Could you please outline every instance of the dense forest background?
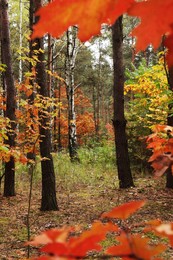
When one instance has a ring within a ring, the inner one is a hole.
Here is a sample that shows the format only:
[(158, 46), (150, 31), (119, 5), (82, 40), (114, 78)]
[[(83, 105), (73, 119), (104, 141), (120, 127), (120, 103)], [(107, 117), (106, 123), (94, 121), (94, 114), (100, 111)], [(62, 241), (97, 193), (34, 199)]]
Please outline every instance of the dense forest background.
[[(162, 42), (156, 50), (151, 44), (143, 51), (136, 52), (136, 38), (129, 33), (139, 22), (138, 18), (125, 15), (119, 17), (113, 26), (103, 24), (99, 35), (84, 43), (78, 39), (78, 26), (70, 26), (66, 32), (59, 38), (54, 38), (48, 34), (41, 38), (31, 39), (33, 27), (39, 20), (37, 10), (48, 1), (32, 0), (28, 1), (16, 0), (12, 1), (0, 0), (0, 40), (1, 50), (0, 75), (1, 79), (0, 90), (0, 158), (1, 162), (0, 185), (1, 200), (6, 212), (9, 205), (19, 203), (19, 194), (22, 194), (21, 204), (24, 211), (17, 208), (15, 217), (13, 221), (17, 223), (18, 211), (20, 219), (25, 215), (24, 227), (21, 232), (12, 235), (15, 240), (18, 235), (21, 241), (29, 240), (32, 233), (35, 234), (38, 230), (56, 226), (57, 216), (53, 215), (52, 223), (46, 214), (45, 219), (48, 226), (37, 223), (38, 209), (44, 212), (51, 211), (62, 211), (63, 217), (58, 220), (60, 225), (70, 222), (74, 224), (78, 214), (82, 211), (79, 222), (85, 222), (85, 204), (90, 212), (89, 204), (93, 207), (96, 199), (100, 200), (100, 205), (93, 210), (93, 215), (89, 213), (87, 221), (91, 222), (98, 213), (107, 210), (112, 203), (118, 204), (126, 200), (126, 191), (120, 189), (127, 189), (129, 199), (140, 198), (141, 193), (149, 199), (151, 192), (156, 199), (158, 190), (162, 190), (163, 197), (167, 196), (163, 187), (173, 188), (173, 177), (171, 171), (170, 152), (167, 145), (164, 151), (166, 155), (162, 156), (160, 150), (156, 156), (155, 146), (159, 147), (172, 138), (172, 129), (164, 125), (173, 126), (172, 107), (172, 90), (173, 86), (172, 75), (172, 69), (167, 67), (166, 58), (166, 50)], [(6, 232), (6, 227), (11, 226), (9, 215), (5, 213), (0, 221), (4, 226), (2, 233)], [(156, 182), (152, 179), (153, 169), (150, 163), (156, 159), (156, 163), (152, 165), (155, 169), (155, 175), (164, 177)], [(78, 203), (75, 199), (76, 194), (83, 200), (75, 212), (72, 205)], [(15, 251), (16, 259), (26, 252), (22, 249), (21, 253)], [(37, 211), (34, 223), (31, 222), (33, 211)], [(153, 131), (158, 140), (152, 143)], [(156, 214), (162, 215), (157, 207)], [(164, 215), (164, 219), (169, 220), (169, 216)], [(27, 256), (31, 256), (29, 248)], [(32, 225), (37, 228), (32, 231)], [(167, 198), (170, 199), (170, 190)], [(3, 247), (3, 256), (6, 257)], [(63, 220), (67, 215), (67, 221)]]

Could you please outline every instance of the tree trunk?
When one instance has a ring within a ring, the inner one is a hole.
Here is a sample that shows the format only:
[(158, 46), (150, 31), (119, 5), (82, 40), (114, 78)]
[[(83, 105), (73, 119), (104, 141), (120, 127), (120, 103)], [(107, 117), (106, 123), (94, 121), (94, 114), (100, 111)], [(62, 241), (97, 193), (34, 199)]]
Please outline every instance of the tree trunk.
[[(52, 62), (53, 54), (53, 50), (52, 39), (51, 35), (48, 35), (48, 70), (52, 72), (53, 70), (53, 60)], [(53, 95), (51, 94), (52, 90), (52, 77), (49, 73), (47, 77), (48, 78), (47, 83), (48, 81), (48, 94), (50, 98)]]
[[(57, 136), (58, 142), (58, 151), (60, 152), (62, 150), (61, 135), (61, 120), (60, 122), (61, 118), (61, 107), (59, 107), (58, 112), (58, 138)], [(58, 93), (58, 101), (60, 105), (61, 102), (61, 83), (59, 84)]]
[[(169, 188), (173, 189), (173, 174), (171, 170), (171, 167), (167, 170), (166, 175), (166, 187)], [(168, 78), (169, 89), (172, 91), (173, 91), (173, 67), (169, 68), (167, 76)], [(173, 126), (173, 116), (171, 112), (171, 115), (168, 115), (167, 122), (168, 125)], [(172, 103), (170, 106), (170, 110), (172, 107)]]
[(68, 125), (69, 145), (69, 152), (71, 160), (74, 161), (79, 160), (77, 150), (77, 143), (76, 122), (75, 108), (74, 97), (75, 88), (74, 83), (74, 73), (75, 63), (77, 52), (77, 31), (78, 31), (77, 27), (74, 26), (69, 28), (67, 31), (67, 50), (66, 54), (65, 71), (66, 88), (67, 92), (68, 108)]
[[(54, 169), (53, 160), (51, 153), (51, 138), (49, 124), (50, 124), (49, 119), (47, 116), (47, 111), (43, 106), (42, 111), (39, 112), (40, 124), (39, 128), (40, 136), (40, 150), (41, 158), (43, 158), (41, 162), (42, 178), (42, 191), (41, 210), (44, 211), (54, 210), (58, 210), (58, 208), (56, 196), (56, 186)], [(34, 40), (36, 44), (35, 48), (37, 48), (38, 52), (38, 59), (39, 61), (36, 66), (36, 74), (37, 72), (36, 80), (40, 88), (39, 89), (39, 93), (43, 98), (49, 96), (48, 93), (48, 88), (46, 82), (46, 76), (44, 62), (44, 53), (43, 53), (38, 50), (42, 49), (43, 51), (43, 38), (42, 38)], [(35, 0), (35, 12), (40, 6), (41, 8), (41, 0), (37, 0), (36, 2)]]
[[(4, 74), (5, 83), (6, 91), (6, 109), (5, 116), (10, 119), (10, 126), (8, 129), (7, 136), (8, 134), (8, 140), (5, 142), (10, 146), (8, 147), (13, 148), (15, 145), (15, 130), (16, 126), (15, 119), (15, 108), (16, 104), (15, 99), (15, 87), (13, 75), (12, 65), (12, 61), (10, 45), (9, 19), (8, 16), (8, 1), (6, 0), (1, 0), (0, 2), (1, 20), (1, 45), (3, 58), (2, 56), (3, 63), (6, 65), (6, 70)], [(15, 157), (11, 156), (10, 161), (5, 163), (5, 170), (4, 191), (4, 196), (14, 196), (15, 194), (15, 165), (14, 158)]]
[[(27, 158), (33, 162), (31, 162), (29, 161), (27, 165), (28, 167), (28, 172), (29, 176), (31, 173), (32, 175), (33, 163), (35, 160), (36, 156), (34, 151), (32, 149), (31, 151), (27, 153)], [(32, 27), (34, 23), (34, 0), (30, 0), (29, 13), (29, 26), (31, 33), (32, 31)], [(35, 41), (31, 40), (29, 42), (29, 58), (32, 59), (33, 57), (33, 56), (35, 45), (33, 44), (34, 42)], [(34, 98), (35, 100), (34, 92), (34, 90), (31, 95), (28, 98), (28, 102), (30, 105), (34, 104)], [(30, 72), (32, 71), (32, 67), (33, 67), (32, 63), (30, 61), (29, 68)], [(34, 89), (34, 83), (32, 79), (30, 79), (30, 84)], [(31, 109), (30, 111), (29, 109), (30, 117), (33, 118), (34, 118), (34, 116)], [(34, 131), (34, 127), (32, 124), (31, 127)]]
[[(20, 17), (19, 26), (19, 48), (21, 52), (22, 49), (22, 36), (23, 38), (22, 30), (23, 14), (23, 5), (22, 0), (19, 0), (19, 13)], [(20, 53), (19, 68), (19, 81), (21, 84), (22, 80), (23, 69), (21, 55)]]
[(114, 115), (113, 124), (115, 132), (115, 137), (116, 155), (118, 172), (119, 184), (119, 188), (126, 188), (130, 187), (134, 185), (131, 172), (128, 151), (128, 145), (126, 135), (126, 120), (124, 114), (124, 77), (123, 54), (123, 36), (122, 17), (119, 17), (118, 19), (112, 27), (113, 52), (114, 79), (114, 87), (113, 91), (114, 99)]

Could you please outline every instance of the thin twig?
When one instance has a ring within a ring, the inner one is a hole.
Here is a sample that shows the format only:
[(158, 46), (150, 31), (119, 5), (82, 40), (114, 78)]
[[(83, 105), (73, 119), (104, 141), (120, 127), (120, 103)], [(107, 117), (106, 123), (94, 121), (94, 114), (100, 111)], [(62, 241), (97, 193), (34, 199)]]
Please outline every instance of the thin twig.
[[(35, 162), (30, 164), (31, 169), (30, 174), (30, 182), (29, 195), (28, 206), (27, 217), (26, 221), (27, 229), (27, 238), (29, 242), (30, 239), (30, 216), (31, 204), (32, 194), (33, 180), (33, 176), (36, 165), (36, 163)], [(33, 152), (32, 150), (33, 154), (35, 151), (35, 147), (37, 142), (39, 138), (39, 135), (38, 135), (35, 142), (33, 146)], [(30, 245), (28, 245), (27, 250), (27, 258), (31, 257), (30, 256)]]

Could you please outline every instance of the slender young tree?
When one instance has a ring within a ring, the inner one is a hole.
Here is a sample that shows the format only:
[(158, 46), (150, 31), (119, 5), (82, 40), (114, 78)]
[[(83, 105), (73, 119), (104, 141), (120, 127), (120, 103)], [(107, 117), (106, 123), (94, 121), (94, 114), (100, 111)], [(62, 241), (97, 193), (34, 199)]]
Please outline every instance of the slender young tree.
[[(54, 167), (53, 160), (51, 153), (51, 138), (49, 124), (49, 119), (47, 116), (47, 112), (48, 112), (46, 108), (44, 110), (44, 107), (40, 113), (39, 112), (40, 122), (39, 130), (40, 134), (40, 153), (42, 158), (46, 158), (41, 161), (42, 181), (42, 191), (41, 210), (43, 211), (54, 210), (58, 210), (58, 208), (56, 196), (56, 187)], [(48, 89), (48, 87), (46, 83), (46, 75), (44, 61), (44, 54), (42, 51), (38, 51), (44, 49), (43, 42), (43, 38), (38, 38), (36, 39), (35, 40), (35, 51), (37, 48), (38, 52), (38, 59), (39, 61), (36, 66), (36, 75), (37, 73), (36, 79), (37, 83), (39, 86), (39, 93), (43, 98), (49, 96)], [(40, 8), (42, 4), (42, 0), (35, 0), (34, 3), (35, 7), (35, 11), (37, 11), (39, 7)], [(36, 17), (36, 22), (38, 19), (38, 17)]]
[[(15, 119), (15, 108), (16, 104), (15, 99), (15, 87), (13, 75), (12, 62), (11, 50), (10, 41), (9, 18), (8, 15), (8, 1), (6, 0), (2, 0), (0, 1), (1, 23), (1, 42), (2, 60), (5, 65), (6, 65), (6, 69), (4, 75), (5, 84), (6, 92), (6, 108), (5, 115), (10, 121), (10, 125), (7, 132), (8, 136), (8, 140), (6, 142), (9, 146), (9, 148), (13, 148), (15, 145), (15, 130), (16, 126)], [(15, 194), (15, 163), (14, 158), (15, 157), (11, 156), (9, 161), (5, 163), (5, 169), (4, 192), (4, 196), (14, 196)]]
[(74, 99), (75, 90), (74, 79), (74, 72), (76, 57), (78, 51), (77, 40), (77, 34), (78, 28), (75, 26), (72, 27), (69, 27), (68, 31), (67, 29), (67, 48), (65, 66), (65, 77), (67, 94), (68, 106), (68, 125), (69, 145), (69, 152), (71, 160), (79, 160), (77, 152), (77, 143), (76, 122), (75, 106)]
[(117, 19), (117, 20), (112, 27), (113, 54), (114, 79), (114, 86), (113, 90), (114, 100), (114, 113), (113, 124), (115, 132), (115, 136), (116, 156), (118, 172), (119, 184), (119, 188), (126, 188), (130, 187), (134, 185), (131, 172), (128, 151), (128, 146), (126, 134), (126, 120), (124, 114), (124, 76), (123, 53), (123, 31), (122, 16)]

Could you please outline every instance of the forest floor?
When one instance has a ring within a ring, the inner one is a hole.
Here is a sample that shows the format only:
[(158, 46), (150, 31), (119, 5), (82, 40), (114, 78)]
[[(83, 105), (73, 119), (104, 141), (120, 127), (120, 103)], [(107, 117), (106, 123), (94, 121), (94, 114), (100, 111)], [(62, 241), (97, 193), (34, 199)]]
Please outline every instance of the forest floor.
[[(120, 204), (133, 200), (140, 200), (147, 199), (148, 203), (130, 218), (128, 223), (131, 225), (148, 220), (159, 218), (165, 221), (173, 221), (173, 191), (169, 189), (164, 189), (164, 179), (155, 180), (151, 177), (139, 178), (135, 179), (136, 187), (128, 189), (121, 190), (116, 187), (110, 186), (104, 183), (104, 179), (100, 177), (98, 181), (88, 184), (74, 182), (76, 183), (66, 189), (60, 182), (57, 188), (57, 196), (59, 207), (59, 211), (47, 212), (42, 212), (39, 210), (40, 204), (40, 182), (38, 181), (34, 182), (32, 194), (32, 200), (30, 216), (30, 227), (31, 237), (35, 236), (46, 229), (53, 228), (58, 228), (64, 225), (71, 225), (82, 224), (86, 229), (93, 220), (98, 219), (101, 214)], [(27, 259), (27, 248), (24, 244), (27, 240), (27, 214), (28, 208), (29, 186), (26, 175), (20, 181), (16, 188), (17, 193), (15, 197), (5, 198), (0, 194), (0, 260), (23, 259)], [(170, 251), (167, 257), (167, 254), (164, 259), (173, 259), (173, 255)], [(32, 248), (29, 255), (32, 256), (37, 252)]]

